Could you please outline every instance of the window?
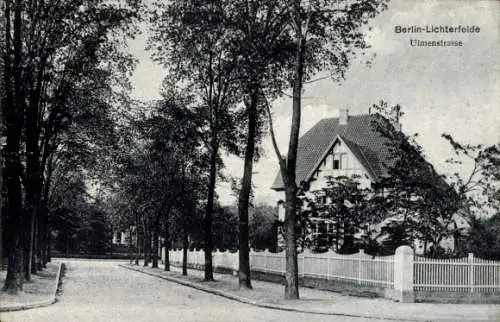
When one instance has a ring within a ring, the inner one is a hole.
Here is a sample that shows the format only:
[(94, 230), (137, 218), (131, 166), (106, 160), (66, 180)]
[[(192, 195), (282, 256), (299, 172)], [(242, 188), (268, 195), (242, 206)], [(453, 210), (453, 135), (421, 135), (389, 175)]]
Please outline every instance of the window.
[(327, 224), (325, 222), (321, 221), (322, 222), (318, 222), (317, 227), (317, 233), (324, 234), (328, 233), (327, 232)]
[(334, 231), (335, 225), (332, 223), (328, 223), (327, 226), (327, 233), (330, 235), (332, 235), (336, 232)]
[(348, 165), (347, 154), (344, 153), (340, 155), (340, 164), (342, 169), (347, 169), (348, 167)]
[(335, 155), (333, 161), (333, 169), (335, 170), (340, 169), (340, 160), (338, 155)]
[(285, 211), (286, 213), (285, 205), (282, 201), (281, 203), (278, 203), (278, 221), (283, 222), (285, 221)]
[(342, 154), (335, 154), (333, 158), (333, 168), (334, 170), (343, 169), (347, 168), (347, 155), (344, 153), (340, 153)]

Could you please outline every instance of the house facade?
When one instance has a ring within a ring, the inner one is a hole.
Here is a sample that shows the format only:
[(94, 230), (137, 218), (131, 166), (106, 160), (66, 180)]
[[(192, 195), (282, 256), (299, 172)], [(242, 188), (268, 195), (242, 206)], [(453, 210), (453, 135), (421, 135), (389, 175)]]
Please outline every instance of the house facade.
[[(387, 190), (383, 182), (391, 181), (388, 168), (394, 164), (394, 159), (391, 154), (389, 140), (378, 131), (375, 125), (381, 116), (377, 114), (349, 115), (349, 111), (345, 109), (340, 111), (339, 117), (323, 119), (316, 124), (299, 139), (297, 155), (296, 178), (297, 185), (305, 184), (308, 190), (305, 195), (313, 196), (313, 192), (328, 187), (328, 177), (355, 177), (361, 189), (371, 188), (374, 193), (383, 193)], [(320, 217), (310, 217), (309, 221), (311, 225), (307, 237), (309, 245), (313, 247), (326, 248), (331, 247), (335, 234), (339, 236), (339, 229), (334, 220)], [(285, 198), (284, 187), (280, 173), (278, 173), (271, 188), (281, 194), (277, 200), (280, 223), (284, 222), (285, 214), (284, 202)], [(395, 114), (388, 123), (397, 131), (401, 131), (401, 126), (399, 122), (399, 112), (397, 109)], [(384, 224), (392, 220), (400, 220), (399, 215), (387, 218), (388, 219), (372, 228), (380, 232)], [(416, 253), (423, 253), (424, 244), (416, 239), (414, 246)], [(454, 242), (448, 238), (442, 241), (442, 248), (452, 248)], [(426, 167), (436, 175), (432, 165), (426, 163)], [(336, 245), (338, 248), (338, 239)]]
[[(382, 183), (390, 178), (388, 169), (394, 162), (391, 156), (389, 141), (377, 130), (375, 125), (380, 114), (349, 115), (349, 111), (345, 109), (340, 111), (339, 117), (321, 120), (302, 136), (299, 140), (297, 157), (296, 180), (297, 185), (304, 184), (307, 188), (306, 196), (312, 197), (314, 192), (327, 187), (329, 177), (355, 177), (361, 189), (371, 188), (374, 192), (383, 193), (385, 188)], [(310, 245), (314, 247), (331, 247), (335, 227), (339, 235), (338, 227), (332, 219), (310, 217), (309, 221), (311, 225), (307, 238)], [(285, 197), (283, 184), (280, 173), (278, 173), (271, 188), (281, 194), (277, 200), (280, 222), (284, 222), (285, 212), (284, 203)], [(396, 131), (401, 131), (401, 126), (399, 122), (399, 115), (394, 115), (390, 123)], [(417, 240), (414, 246), (417, 253), (423, 252), (423, 243)], [(449, 248), (450, 242), (444, 241), (442, 247)], [(397, 216), (388, 218), (388, 220), (398, 220)], [(374, 228), (380, 230), (383, 223)], [(429, 163), (429, 170), (434, 171)]]
[[(387, 165), (390, 164), (388, 140), (377, 131), (374, 124), (379, 114), (349, 115), (348, 109), (341, 109), (338, 117), (321, 120), (308, 131), (299, 139), (297, 159), (296, 175), (297, 184), (305, 183), (308, 188), (307, 195), (327, 187), (328, 177), (351, 177), (355, 176), (361, 189), (371, 188), (378, 189), (378, 183), (388, 176)], [(309, 239), (315, 246), (330, 244), (335, 222), (322, 218), (309, 218), (312, 225)], [(281, 194), (278, 199), (279, 219), (283, 223), (285, 210), (283, 200), (285, 200), (283, 181), (279, 172), (271, 188)], [(399, 118), (397, 114), (392, 125), (397, 131), (401, 130), (401, 126), (398, 122)]]
[(125, 230), (126, 231), (115, 231), (113, 232), (112, 243), (114, 245), (120, 245), (127, 246), (131, 244), (132, 242), (130, 232)]

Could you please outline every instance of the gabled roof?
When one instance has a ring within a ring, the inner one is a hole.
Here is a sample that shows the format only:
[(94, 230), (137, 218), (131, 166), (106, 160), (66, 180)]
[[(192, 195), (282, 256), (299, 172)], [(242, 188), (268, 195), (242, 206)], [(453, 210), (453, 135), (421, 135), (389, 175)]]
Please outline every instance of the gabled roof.
[[(331, 147), (334, 141), (340, 137), (375, 181), (387, 175), (387, 171), (385, 165), (390, 164), (389, 155), (389, 148), (386, 143), (387, 139), (381, 136), (373, 126), (372, 121), (379, 115), (353, 115), (348, 118), (347, 125), (339, 125), (339, 118), (330, 118), (321, 120), (299, 139), (298, 148), (296, 174), (296, 181), (298, 185), (303, 181), (308, 182), (321, 160)], [(271, 188), (277, 190), (283, 189), (282, 174), (278, 173)]]

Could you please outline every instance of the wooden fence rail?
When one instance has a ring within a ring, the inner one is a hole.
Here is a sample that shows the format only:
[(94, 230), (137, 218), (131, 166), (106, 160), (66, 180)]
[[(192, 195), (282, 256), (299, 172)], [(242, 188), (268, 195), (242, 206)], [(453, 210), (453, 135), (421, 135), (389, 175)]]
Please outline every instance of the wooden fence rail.
[(422, 257), (415, 257), (414, 266), (414, 287), (415, 291), (435, 291), (474, 292), (500, 292), (500, 262), (475, 258), (471, 252), (468, 257), (457, 259), (433, 259)]

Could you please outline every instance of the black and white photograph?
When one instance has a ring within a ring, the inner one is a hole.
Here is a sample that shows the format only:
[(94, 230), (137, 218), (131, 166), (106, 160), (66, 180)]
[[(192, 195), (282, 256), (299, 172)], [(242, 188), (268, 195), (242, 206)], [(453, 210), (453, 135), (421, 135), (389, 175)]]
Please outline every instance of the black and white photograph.
[(223, 322), (298, 321), (500, 321), (500, 0), (0, 0), (0, 322), (135, 321)]

